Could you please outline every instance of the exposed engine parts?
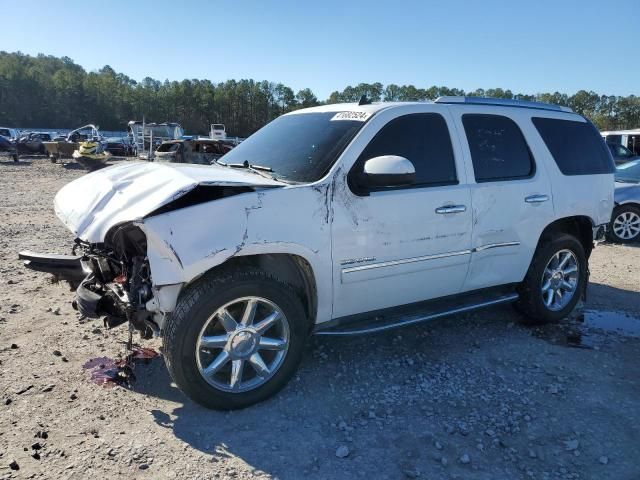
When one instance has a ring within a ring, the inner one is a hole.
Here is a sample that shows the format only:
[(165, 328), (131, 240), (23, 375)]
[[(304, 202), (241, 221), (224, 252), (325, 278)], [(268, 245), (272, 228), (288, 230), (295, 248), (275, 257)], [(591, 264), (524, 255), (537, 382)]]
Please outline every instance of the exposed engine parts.
[(82, 269), (87, 275), (77, 288), (73, 306), (84, 316), (90, 318), (104, 318), (104, 327), (113, 328), (129, 321), (132, 327), (139, 331), (143, 338), (151, 338), (157, 329), (149, 313), (145, 308), (145, 303), (152, 298), (151, 277), (149, 265), (146, 255), (146, 240), (142, 230), (131, 224), (117, 226), (106, 236), (104, 244), (87, 244), (77, 240), (75, 250), (83, 250), (81, 261)]

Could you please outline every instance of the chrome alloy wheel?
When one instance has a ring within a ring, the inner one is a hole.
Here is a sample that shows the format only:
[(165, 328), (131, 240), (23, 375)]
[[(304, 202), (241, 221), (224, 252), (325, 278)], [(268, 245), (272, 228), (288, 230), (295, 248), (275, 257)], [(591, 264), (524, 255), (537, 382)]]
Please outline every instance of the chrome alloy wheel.
[(633, 211), (623, 211), (614, 219), (612, 227), (615, 234), (620, 238), (626, 240), (630, 240), (640, 235), (640, 215), (639, 215)]
[(289, 344), (290, 333), (289, 324), (282, 310), (274, 303), (266, 299), (252, 296), (235, 299), (221, 307), (207, 319), (199, 335), (195, 353), (199, 372), (206, 381), (215, 388), (227, 392), (243, 392), (257, 388), (273, 377), (285, 359)]
[(577, 257), (571, 250), (563, 249), (554, 254), (547, 264), (544, 270), (541, 285), (542, 298), (545, 305), (550, 311), (558, 311), (563, 309), (571, 300), (576, 292), (579, 276), (579, 269)]

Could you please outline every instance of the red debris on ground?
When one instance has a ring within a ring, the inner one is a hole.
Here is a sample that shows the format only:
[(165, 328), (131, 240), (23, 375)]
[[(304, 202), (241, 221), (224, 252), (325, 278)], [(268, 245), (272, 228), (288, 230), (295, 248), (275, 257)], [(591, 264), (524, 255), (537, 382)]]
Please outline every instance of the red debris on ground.
[(112, 359), (108, 357), (99, 357), (88, 360), (83, 366), (84, 369), (91, 370), (90, 378), (92, 382), (110, 388), (118, 385), (128, 387), (136, 378), (134, 373), (135, 363), (149, 363), (149, 361), (160, 355), (157, 351), (151, 348), (147, 348), (136, 346), (125, 358), (117, 359)]
[(129, 357), (133, 359), (152, 359), (160, 355), (158, 352), (152, 348), (139, 347), (135, 347)]

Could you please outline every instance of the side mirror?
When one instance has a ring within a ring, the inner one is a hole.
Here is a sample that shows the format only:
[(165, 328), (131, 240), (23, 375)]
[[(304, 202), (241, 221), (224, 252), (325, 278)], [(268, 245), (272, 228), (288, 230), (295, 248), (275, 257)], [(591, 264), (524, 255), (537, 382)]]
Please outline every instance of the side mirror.
[(385, 155), (372, 158), (365, 162), (362, 177), (367, 187), (392, 187), (409, 185), (413, 183), (415, 176), (415, 168), (411, 161), (403, 157), (394, 155)]

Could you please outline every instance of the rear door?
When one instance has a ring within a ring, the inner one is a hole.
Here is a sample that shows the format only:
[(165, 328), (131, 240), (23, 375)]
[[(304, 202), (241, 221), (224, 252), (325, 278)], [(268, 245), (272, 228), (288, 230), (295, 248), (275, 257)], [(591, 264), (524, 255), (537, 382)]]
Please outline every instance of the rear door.
[(536, 162), (527, 139), (533, 127), (528, 113), (513, 109), (498, 109), (489, 114), (486, 109), (452, 107), (457, 125), (463, 141), (463, 150), (471, 176), (470, 183), (473, 223), (471, 247), (472, 251), (470, 269), (462, 291), (469, 291), (509, 283), (520, 282), (526, 273), (542, 230), (553, 220), (554, 211), (551, 187), (542, 162)]

